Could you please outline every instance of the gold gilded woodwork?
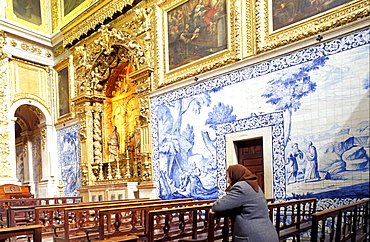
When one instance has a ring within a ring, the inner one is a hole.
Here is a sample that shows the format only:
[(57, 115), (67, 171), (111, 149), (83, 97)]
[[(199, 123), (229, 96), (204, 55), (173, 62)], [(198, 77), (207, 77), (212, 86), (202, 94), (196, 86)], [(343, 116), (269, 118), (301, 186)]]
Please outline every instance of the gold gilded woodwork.
[[(126, 181), (141, 181), (140, 175), (144, 173), (147, 181), (151, 180), (151, 170), (142, 170), (150, 166), (150, 155), (141, 153), (141, 130), (148, 127), (146, 119), (140, 116), (143, 109), (140, 105), (142, 97), (149, 94), (151, 68), (148, 67), (145, 52), (141, 45), (143, 39), (137, 39), (135, 34), (126, 29), (118, 30), (107, 25), (101, 27), (93, 39), (85, 41), (71, 50), (73, 57), (73, 62), (76, 96), (72, 101), (75, 113), (80, 123), (81, 150), (82, 160), (81, 166), (83, 184), (87, 185), (111, 183)], [(108, 145), (110, 137), (114, 129), (113, 126), (117, 129), (119, 136), (119, 148), (117, 158), (111, 159), (111, 152), (115, 152)], [(145, 139), (148, 140), (150, 134), (146, 133)], [(145, 107), (146, 112), (148, 116), (148, 107)], [(139, 99), (138, 91), (141, 95)]]
[(237, 18), (241, 18), (240, 20), (241, 24), (242, 32), (241, 30), (242, 48), (242, 57), (245, 58), (250, 57), (256, 54), (256, 44), (255, 40), (256, 32), (256, 24), (255, 11), (256, 1), (254, 0), (250, 0), (246, 1), (240, 1), (241, 7), (242, 12), (237, 9), (239, 8), (235, 8), (235, 11), (239, 11), (236, 15)]
[(61, 9), (60, 5), (60, 1), (58, 0), (52, 0), (51, 3), (52, 12), (51, 10), (52, 24), (52, 31), (53, 33), (58, 31), (59, 30), (59, 26), (61, 26), (60, 14), (59, 13)]
[(28, 19), (30, 20), (23, 19), (17, 16), (13, 10), (13, 1), (15, 0), (6, 0), (6, 18), (13, 21), (28, 27), (47, 34), (50, 34), (50, 25), (48, 8), (47, 0), (40, 0), (40, 20), (40, 24), (38, 24), (34, 21), (33, 20), (35, 19)]
[(41, 49), (34, 46), (30, 44), (22, 43), (21, 46), (22, 49), (28, 51), (32, 53), (41, 55), (42, 54), (42, 50)]
[(16, 47), (17, 46), (17, 42), (15, 40), (11, 40), (10, 43), (10, 44), (12, 47)]
[(257, 41), (257, 52), (259, 53), (274, 49), (303, 39), (324, 32), (369, 16), (370, 11), (369, 6), (369, 0), (355, 0), (336, 8), (315, 16), (307, 20), (298, 22), (280, 30), (274, 32), (270, 30), (272, 25), (272, 19), (270, 18), (271, 14), (268, 12), (272, 10), (268, 6), (268, 0), (257, 0), (258, 11), (257, 12)]
[[(61, 25), (63, 26), (61, 30), (64, 36), (63, 42), (65, 47), (68, 44), (72, 44), (74, 40), (78, 40), (81, 36), (87, 34), (90, 29), (95, 29), (95, 26), (99, 25), (104, 22), (105, 19), (112, 18), (115, 13), (121, 11), (127, 6), (132, 5), (133, 0), (112, 0), (108, 1), (107, 0), (103, 1), (98, 1), (94, 4), (89, 7), (88, 9), (78, 16), (74, 15), (72, 21), (72, 13), (68, 15), (64, 20), (63, 18)], [(81, 8), (85, 8), (82, 5)], [(89, 6), (87, 4), (85, 7)], [(71, 16), (69, 20), (69, 15)]]
[(65, 49), (64, 49), (63, 45), (59, 45), (55, 50), (54, 52), (54, 56), (57, 57), (64, 53)]
[(74, 62), (77, 88), (77, 95), (88, 94), (101, 94), (105, 91), (102, 85), (112, 73), (112, 69), (116, 67), (120, 61), (121, 63), (130, 62), (135, 69), (139, 69), (147, 63), (141, 46), (132, 34), (125, 31), (118, 30), (107, 25), (104, 25), (99, 29), (100, 37), (95, 40), (88, 46), (83, 45), (74, 48)]
[(11, 101), (14, 102), (22, 98), (28, 98), (39, 102), (45, 106), (50, 113), (50, 95), (49, 74), (49, 70), (47, 67), (24, 61), (17, 59), (12, 59), (10, 63), (11, 97)]
[(8, 60), (4, 58), (7, 56), (2, 51), (3, 46), (6, 42), (6, 35), (4, 31), (0, 30), (0, 102), (2, 103), (2, 107), (0, 111), (0, 177), (7, 178), (5, 177), (10, 177), (11, 173), (10, 167), (8, 162), (10, 157), (10, 147), (9, 142), (10, 138), (8, 117), (9, 107), (8, 95), (7, 94), (9, 90), (8, 67)]
[(6, 57), (6, 54), (2, 52), (4, 51), (2, 49), (7, 42), (6, 41), (6, 37), (7, 37), (6, 33), (2, 30), (0, 30), (0, 60), (1, 60)]

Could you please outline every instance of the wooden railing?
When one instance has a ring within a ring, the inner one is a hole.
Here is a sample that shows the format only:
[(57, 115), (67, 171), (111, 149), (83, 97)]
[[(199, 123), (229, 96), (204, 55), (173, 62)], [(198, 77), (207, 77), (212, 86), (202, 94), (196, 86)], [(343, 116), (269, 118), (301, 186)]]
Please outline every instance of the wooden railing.
[(316, 198), (310, 198), (308, 199), (294, 200), (276, 203), (272, 203), (268, 204), (269, 216), (278, 234), (280, 240), (284, 240), (292, 237), (299, 241), (300, 239), (299, 237), (302, 232), (310, 231), (312, 224), (312, 216), (316, 211), (316, 205), (317, 203)]
[(369, 224), (370, 220), (369, 215), (370, 206), (369, 199), (351, 204), (320, 212), (314, 213), (313, 216), (311, 238), (311, 242), (324, 241), (332, 242), (347, 241), (365, 241), (366, 238), (369, 239)]

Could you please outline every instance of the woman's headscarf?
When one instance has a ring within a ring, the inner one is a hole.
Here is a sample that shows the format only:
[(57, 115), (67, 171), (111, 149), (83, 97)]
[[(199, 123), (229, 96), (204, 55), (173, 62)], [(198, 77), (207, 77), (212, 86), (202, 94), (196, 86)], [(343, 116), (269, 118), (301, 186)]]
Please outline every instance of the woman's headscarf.
[(227, 170), (227, 173), (231, 181), (231, 184), (227, 187), (226, 191), (230, 190), (230, 189), (236, 182), (241, 181), (246, 181), (257, 193), (258, 191), (258, 187), (259, 187), (258, 183), (258, 179), (256, 175), (255, 175), (248, 169), (244, 166), (240, 164), (235, 164), (237, 165), (230, 165)]

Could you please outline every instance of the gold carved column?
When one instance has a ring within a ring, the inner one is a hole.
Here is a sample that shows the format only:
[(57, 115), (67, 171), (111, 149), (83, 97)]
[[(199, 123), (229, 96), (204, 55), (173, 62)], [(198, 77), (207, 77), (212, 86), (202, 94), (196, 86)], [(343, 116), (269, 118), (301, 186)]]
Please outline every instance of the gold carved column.
[(134, 72), (129, 75), (130, 79), (137, 84), (136, 91), (138, 95), (140, 106), (140, 114), (138, 123), (138, 127), (140, 134), (140, 144), (138, 148), (137, 156), (141, 158), (141, 184), (153, 184), (152, 169), (152, 161), (151, 156), (152, 150), (151, 139), (150, 116), (150, 102), (149, 95), (151, 91), (151, 80), (153, 71), (149, 66), (140, 70)]

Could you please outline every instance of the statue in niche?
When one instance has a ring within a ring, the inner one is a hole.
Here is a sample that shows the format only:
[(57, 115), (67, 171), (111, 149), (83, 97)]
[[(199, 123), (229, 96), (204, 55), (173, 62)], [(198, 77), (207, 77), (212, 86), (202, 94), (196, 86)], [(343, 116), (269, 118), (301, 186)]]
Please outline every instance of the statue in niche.
[(120, 142), (120, 136), (117, 130), (117, 126), (113, 126), (113, 130), (109, 138), (108, 142), (109, 160), (110, 162), (114, 161), (118, 161), (119, 150)]
[(135, 155), (133, 156), (137, 156), (141, 151), (140, 150), (141, 143), (140, 136), (141, 134), (138, 122), (138, 116), (136, 119), (136, 125), (134, 126), (134, 130), (132, 134), (133, 135), (128, 136), (127, 139), (127, 149)]

